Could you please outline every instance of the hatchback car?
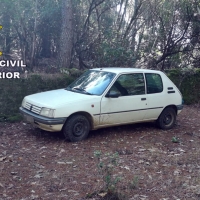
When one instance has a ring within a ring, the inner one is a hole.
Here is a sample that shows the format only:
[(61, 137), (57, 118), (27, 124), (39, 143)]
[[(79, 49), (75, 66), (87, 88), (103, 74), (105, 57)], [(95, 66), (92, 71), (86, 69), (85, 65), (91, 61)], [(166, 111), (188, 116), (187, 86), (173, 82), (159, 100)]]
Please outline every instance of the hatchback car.
[(63, 89), (54, 90), (30, 95), (25, 97), (20, 108), (20, 111), (23, 115), (25, 119), (41, 129), (49, 131), (63, 131), (64, 135), (71, 141), (75, 142), (85, 139), (88, 135), (90, 130), (93, 130), (106, 127), (140, 122), (155, 121), (163, 129), (169, 129), (173, 127), (175, 123), (177, 114), (179, 114), (183, 108), (182, 101), (182, 96), (180, 92), (174, 84), (163, 72), (154, 70), (127, 68), (100, 68), (96, 69), (92, 69), (87, 71), (81, 76), (67, 87)]

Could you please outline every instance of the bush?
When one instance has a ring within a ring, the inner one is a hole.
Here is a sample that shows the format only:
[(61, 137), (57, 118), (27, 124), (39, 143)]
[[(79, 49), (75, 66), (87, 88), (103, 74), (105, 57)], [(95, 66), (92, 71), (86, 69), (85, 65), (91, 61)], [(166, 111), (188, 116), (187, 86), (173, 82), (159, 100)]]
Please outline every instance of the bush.
[(97, 166), (99, 171), (100, 177), (101, 175), (105, 184), (105, 186), (104, 190), (109, 193), (109, 192), (111, 193), (115, 192), (116, 186), (119, 181), (120, 181), (121, 177), (115, 177), (114, 174), (115, 169), (118, 165), (119, 156), (118, 153), (116, 153), (112, 154), (108, 153), (104, 155), (102, 155), (101, 151), (96, 151), (95, 150), (94, 155), (97, 159), (98, 162)]
[(169, 77), (176, 85), (180, 90), (183, 96), (183, 97), (185, 104), (190, 104), (199, 103), (200, 101), (200, 70), (198, 69), (175, 69), (173, 70), (169, 70), (168, 69), (167, 74)]

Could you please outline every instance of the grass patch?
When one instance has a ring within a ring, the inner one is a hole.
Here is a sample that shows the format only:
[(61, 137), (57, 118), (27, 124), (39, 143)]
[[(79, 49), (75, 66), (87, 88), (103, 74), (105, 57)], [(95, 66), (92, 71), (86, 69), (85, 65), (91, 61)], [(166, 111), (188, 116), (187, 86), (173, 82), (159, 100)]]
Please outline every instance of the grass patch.
[(19, 122), (22, 120), (22, 116), (20, 114), (16, 114), (11, 116), (7, 115), (9, 116), (3, 115), (1, 115), (0, 118), (0, 122), (8, 122), (12, 123)]

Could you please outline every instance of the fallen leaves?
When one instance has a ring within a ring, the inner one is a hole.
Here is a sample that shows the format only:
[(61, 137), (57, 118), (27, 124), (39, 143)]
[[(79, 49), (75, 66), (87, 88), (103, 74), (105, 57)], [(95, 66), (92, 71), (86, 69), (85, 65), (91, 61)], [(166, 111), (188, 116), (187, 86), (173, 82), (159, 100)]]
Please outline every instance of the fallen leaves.
[(0, 158), (0, 162), (5, 161), (7, 157), (5, 156)]
[[(103, 129), (91, 132), (88, 139), (78, 143), (71, 143), (65, 140), (61, 133), (57, 133), (41, 132), (27, 124), (20, 123), (14, 124), (7, 124), (1, 128), (0, 155), (0, 194), (2, 198), (9, 199), (64, 199), (85, 200), (86, 194), (95, 192), (96, 196), (92, 199), (97, 200), (105, 198), (107, 194), (106, 192), (100, 192), (104, 185), (102, 176), (99, 176), (96, 160), (93, 156), (95, 150), (100, 150), (105, 153), (118, 151), (120, 160), (119, 165), (116, 169), (115, 175), (122, 177), (118, 189), (126, 194), (130, 200), (166, 199), (198, 199), (200, 195), (199, 179), (200, 175), (200, 123), (199, 125), (200, 112), (189, 105), (178, 118), (178, 126), (171, 130), (163, 131), (150, 124), (131, 125), (113, 128)], [(138, 177), (137, 182), (137, 187), (129, 187), (133, 181), (134, 177)], [(171, 140), (175, 136), (180, 138), (181, 143), (172, 143)], [(187, 121), (192, 117), (194, 120)]]
[(98, 193), (99, 196), (104, 197), (109, 193), (106, 192), (105, 192)]

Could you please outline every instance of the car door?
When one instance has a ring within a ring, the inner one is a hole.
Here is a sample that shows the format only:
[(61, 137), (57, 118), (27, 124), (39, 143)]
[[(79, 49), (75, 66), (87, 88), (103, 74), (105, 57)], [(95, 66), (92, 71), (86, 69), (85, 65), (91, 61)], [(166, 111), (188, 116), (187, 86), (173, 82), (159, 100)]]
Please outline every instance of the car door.
[(116, 124), (130, 123), (131, 122), (142, 121), (145, 115), (147, 105), (147, 101), (145, 91), (145, 84), (144, 77), (143, 73), (132, 73), (130, 74), (123, 74), (119, 76), (110, 89), (106, 95), (102, 97), (101, 103), (100, 126)]
[(158, 118), (164, 107), (164, 103), (166, 102), (166, 95), (164, 92), (163, 82), (161, 77), (160, 74), (154, 73), (145, 73), (146, 84), (147, 90), (147, 95), (148, 105), (144, 119), (147, 120), (154, 120)]

